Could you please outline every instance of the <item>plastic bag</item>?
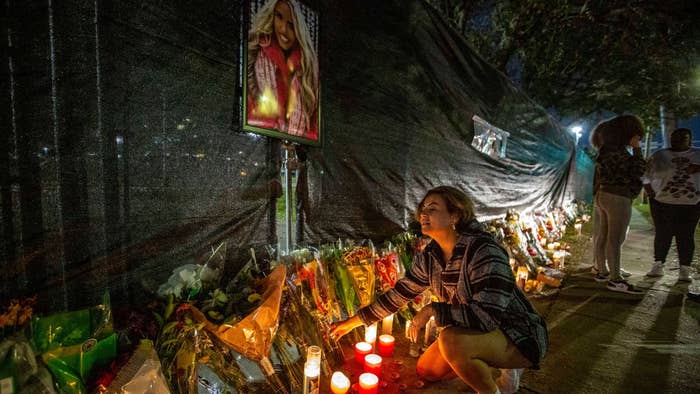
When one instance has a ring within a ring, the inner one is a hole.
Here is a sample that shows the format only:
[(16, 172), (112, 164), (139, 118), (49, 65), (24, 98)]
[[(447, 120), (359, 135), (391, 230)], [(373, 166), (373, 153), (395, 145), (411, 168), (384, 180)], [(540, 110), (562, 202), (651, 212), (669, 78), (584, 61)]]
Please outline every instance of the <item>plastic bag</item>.
[(80, 393), (86, 392), (84, 384), (93, 367), (108, 364), (116, 355), (116, 335), (113, 330), (109, 293), (105, 293), (103, 304), (82, 310), (59, 313), (44, 317), (35, 317), (32, 321), (32, 339), (34, 350), (38, 353), (53, 375), (60, 390), (65, 392)]
[(124, 365), (115, 378), (107, 388), (106, 393), (113, 394), (170, 394), (168, 384), (162, 372), (160, 361), (151, 341), (149, 340), (142, 340), (138, 347), (128, 362)]
[(20, 392), (48, 394), (56, 393), (53, 387), (53, 381), (51, 375), (46, 368), (36, 362), (35, 355), (28, 342), (24, 336), (16, 335), (3, 340), (0, 344), (0, 393), (16, 393)]
[[(195, 319), (200, 322), (205, 322), (207, 330), (212, 332), (227, 345), (248, 358), (262, 363), (265, 368), (270, 361), (265, 362), (269, 357), (271, 345), (279, 324), (279, 312), (282, 294), (287, 268), (283, 265), (278, 265), (263, 281), (261, 285), (263, 288), (261, 304), (251, 313), (235, 325), (222, 324), (218, 326), (208, 321), (200, 311), (192, 307)], [(270, 374), (275, 372), (270, 367), (266, 372)]]
[(93, 367), (107, 365), (116, 355), (116, 334), (112, 334), (106, 338), (99, 340), (92, 338), (88, 339), (80, 345), (66, 346), (60, 347), (46, 352), (41, 355), (42, 359), (53, 375), (60, 390), (64, 392), (77, 393), (83, 393), (87, 392), (84, 385)]
[(32, 344), (36, 352), (40, 354), (50, 350), (65, 346), (80, 345), (89, 338), (102, 339), (107, 337), (113, 333), (113, 327), (109, 293), (105, 293), (102, 304), (82, 310), (59, 313), (44, 317), (34, 317), (31, 324), (32, 330)]

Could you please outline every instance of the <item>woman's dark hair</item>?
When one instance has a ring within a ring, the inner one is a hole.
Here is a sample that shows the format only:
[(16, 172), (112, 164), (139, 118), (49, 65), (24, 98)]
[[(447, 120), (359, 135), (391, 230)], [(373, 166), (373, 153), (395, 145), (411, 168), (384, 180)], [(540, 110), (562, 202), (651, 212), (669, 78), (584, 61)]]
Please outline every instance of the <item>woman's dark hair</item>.
[(420, 215), (422, 211), (424, 203), (427, 197), (431, 195), (438, 195), (442, 197), (445, 202), (448, 213), (458, 215), (458, 220), (455, 226), (456, 230), (459, 232), (466, 229), (468, 221), (475, 219), (474, 206), (472, 200), (462, 191), (454, 187), (448, 186), (439, 186), (428, 191), (419, 204), (414, 215), (415, 219), (420, 221)]
[(602, 121), (597, 124), (593, 130), (590, 135), (590, 145), (596, 149), (600, 149), (603, 144), (603, 134), (605, 134), (609, 128), (609, 121)]
[(600, 138), (601, 146), (618, 147), (623, 147), (628, 145), (633, 136), (644, 136), (644, 129), (642, 121), (637, 116), (631, 115), (621, 115), (605, 121), (599, 137)]

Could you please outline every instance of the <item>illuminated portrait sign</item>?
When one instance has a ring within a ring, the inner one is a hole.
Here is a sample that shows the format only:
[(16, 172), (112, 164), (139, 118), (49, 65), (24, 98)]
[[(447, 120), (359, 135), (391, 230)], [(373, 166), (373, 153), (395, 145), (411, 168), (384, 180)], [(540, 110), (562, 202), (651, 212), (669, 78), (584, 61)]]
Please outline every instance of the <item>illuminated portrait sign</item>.
[(299, 0), (268, 0), (260, 1), (250, 0), (248, 4), (245, 27), (247, 31), (243, 64), (243, 83), (244, 87), (242, 120), (244, 130), (307, 144), (320, 145), (320, 99), (318, 57), (318, 13)]

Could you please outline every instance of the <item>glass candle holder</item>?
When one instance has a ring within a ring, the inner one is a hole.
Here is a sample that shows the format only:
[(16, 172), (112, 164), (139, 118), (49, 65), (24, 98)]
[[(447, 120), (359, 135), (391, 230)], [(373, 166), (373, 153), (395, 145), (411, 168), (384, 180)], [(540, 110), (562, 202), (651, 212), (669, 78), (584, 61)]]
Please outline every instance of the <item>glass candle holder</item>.
[(321, 362), (321, 357), (322, 351), (320, 347), (318, 346), (312, 345), (307, 348), (307, 362), (312, 363), (320, 364)]
[(349, 390), (351, 386), (350, 381), (344, 373), (337, 371), (332, 374), (330, 387), (332, 394), (346, 394)]
[(379, 337), (377, 349), (378, 349), (378, 354), (383, 357), (391, 357), (393, 354), (395, 343), (395, 339), (392, 335), (384, 334)]
[(364, 357), (372, 352), (372, 345), (366, 342), (359, 342), (354, 345), (355, 358), (356, 362), (361, 365), (364, 365)]
[(319, 393), (320, 389), (320, 363), (311, 363), (307, 362), (304, 367), (304, 371), (303, 394), (314, 394)]
[(370, 354), (365, 356), (364, 368), (364, 372), (372, 373), (378, 376), (380, 373), (382, 362), (382, 357), (376, 354)]
[(374, 374), (370, 373), (364, 373), (359, 376), (359, 381), (358, 394), (376, 394), (378, 390), (379, 381), (378, 377)]

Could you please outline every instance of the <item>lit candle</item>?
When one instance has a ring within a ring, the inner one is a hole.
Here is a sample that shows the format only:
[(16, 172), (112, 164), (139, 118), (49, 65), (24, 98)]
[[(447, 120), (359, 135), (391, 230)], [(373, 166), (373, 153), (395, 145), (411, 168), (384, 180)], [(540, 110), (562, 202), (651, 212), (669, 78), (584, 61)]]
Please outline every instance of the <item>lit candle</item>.
[(377, 335), (377, 322), (376, 322), (371, 325), (366, 327), (365, 334), (365, 342), (369, 343), (373, 348), (374, 346), (376, 341)]
[(378, 352), (380, 356), (387, 357), (391, 357), (393, 353), (395, 344), (395, 338), (391, 335), (385, 334), (380, 336), (379, 335), (378, 348)]
[(364, 373), (359, 376), (359, 391), (358, 389), (359, 394), (376, 394), (378, 390), (378, 385), (379, 381), (378, 377), (374, 374), (370, 373)]
[(304, 368), (304, 381), (303, 394), (314, 394), (319, 392), (320, 378), (320, 364), (313, 362), (312, 363), (306, 362)]
[(356, 342), (354, 349), (356, 362), (360, 364), (360, 365), (364, 365), (364, 357), (372, 352), (372, 345), (366, 342), (358, 342), (357, 344)]
[(382, 324), (382, 334), (392, 334), (393, 328), (393, 322), (394, 314), (387, 316), (383, 319)]
[(561, 235), (563, 236), (565, 234), (567, 226), (565, 225), (561, 225), (560, 227)]
[(517, 275), (517, 283), (520, 288), (524, 290), (526, 282), (528, 278), (529, 274), (527, 267), (523, 266), (519, 266), (518, 268)]
[(331, 380), (331, 386), (330, 386), (332, 394), (344, 394), (348, 392), (350, 388), (350, 381), (341, 371), (337, 371), (332, 374)]
[(379, 376), (380, 372), (382, 363), (382, 357), (376, 354), (369, 354), (365, 356), (364, 368), (364, 372), (372, 373)]
[(435, 317), (431, 316), (430, 320), (426, 323), (425, 328), (424, 337), (424, 341), (423, 345), (426, 349), (431, 343), (432, 326), (435, 325)]
[(581, 235), (582, 231), (582, 223), (575, 223), (574, 226), (576, 234), (577, 235)]

